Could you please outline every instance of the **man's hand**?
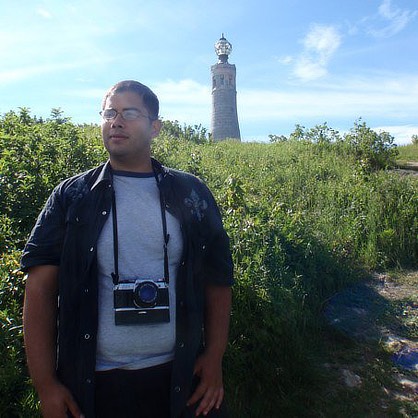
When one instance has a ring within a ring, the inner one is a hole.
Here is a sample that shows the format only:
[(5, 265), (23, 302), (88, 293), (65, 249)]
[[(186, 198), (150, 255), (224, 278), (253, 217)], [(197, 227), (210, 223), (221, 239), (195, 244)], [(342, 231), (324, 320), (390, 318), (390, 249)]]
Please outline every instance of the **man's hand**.
[(58, 382), (54, 382), (41, 390), (39, 390), (39, 399), (40, 397), (42, 416), (45, 418), (68, 418), (68, 412), (70, 412), (72, 417), (77, 418), (83, 418), (78, 406), (67, 388)]
[(199, 416), (202, 412), (205, 416), (214, 408), (219, 409), (224, 397), (224, 391), (222, 375), (222, 359), (216, 358), (216, 356), (212, 356), (208, 353), (204, 353), (197, 359), (193, 373), (201, 379), (195, 391), (192, 395), (187, 404), (192, 406), (200, 400), (200, 402), (196, 410), (196, 416)]
[(193, 405), (200, 401), (196, 411), (196, 417), (202, 413), (206, 416), (213, 408), (219, 409), (224, 397), (224, 393), (222, 373), (222, 360), (227, 344), (231, 306), (231, 288), (207, 284), (205, 293), (206, 299), (205, 324), (205, 350), (201, 356), (197, 358), (194, 370), (194, 374), (200, 378), (200, 382), (188, 402), (188, 406)]

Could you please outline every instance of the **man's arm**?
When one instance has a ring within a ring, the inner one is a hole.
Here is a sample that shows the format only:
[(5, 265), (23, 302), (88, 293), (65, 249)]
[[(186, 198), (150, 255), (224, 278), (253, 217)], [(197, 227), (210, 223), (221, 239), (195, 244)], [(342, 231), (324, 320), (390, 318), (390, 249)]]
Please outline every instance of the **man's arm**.
[(30, 268), (27, 278), (23, 316), (24, 336), (27, 360), (31, 378), (40, 398), (42, 414), (46, 418), (67, 418), (68, 411), (76, 418), (81, 417), (79, 409), (68, 390), (58, 380), (56, 376), (56, 350), (58, 295), (58, 266), (44, 265)]
[(205, 336), (205, 350), (201, 356), (196, 361), (194, 373), (200, 377), (200, 382), (192, 396), (188, 401), (188, 405), (192, 405), (200, 400), (200, 404), (196, 410), (196, 416), (202, 414), (207, 415), (210, 410), (214, 408), (219, 408), (224, 398), (224, 391), (222, 373), (222, 359), (227, 346), (231, 307), (231, 288), (227, 286), (223, 286), (208, 284), (206, 288)]

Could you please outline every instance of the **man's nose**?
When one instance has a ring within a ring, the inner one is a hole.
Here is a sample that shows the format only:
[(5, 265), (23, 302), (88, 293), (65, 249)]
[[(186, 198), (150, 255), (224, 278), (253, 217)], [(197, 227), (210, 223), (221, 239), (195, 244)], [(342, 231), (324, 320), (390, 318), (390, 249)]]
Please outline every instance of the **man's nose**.
[(123, 127), (124, 125), (124, 120), (121, 114), (119, 113), (117, 113), (115, 118), (112, 121), (111, 126), (114, 127)]

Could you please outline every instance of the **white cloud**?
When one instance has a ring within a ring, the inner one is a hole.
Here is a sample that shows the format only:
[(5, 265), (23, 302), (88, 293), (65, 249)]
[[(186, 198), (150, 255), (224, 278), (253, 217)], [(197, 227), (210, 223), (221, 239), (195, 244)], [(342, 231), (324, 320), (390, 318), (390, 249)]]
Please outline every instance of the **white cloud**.
[(284, 65), (288, 65), (292, 63), (294, 59), (293, 58), (292, 56), (282, 56), (284, 57), (277, 58), (277, 61), (282, 64)]
[(392, 0), (383, 0), (379, 7), (377, 16), (365, 19), (366, 22), (371, 21), (373, 22), (367, 31), (373, 36), (386, 38), (395, 35), (401, 31), (417, 16), (418, 12), (415, 10), (402, 9), (392, 5)]
[(318, 53), (320, 56), (325, 58), (333, 54), (338, 48), (340, 44), (340, 36), (337, 30), (333, 26), (314, 25), (306, 37), (305, 36), (304, 45), (307, 51), (312, 51)]
[(303, 41), (304, 49), (300, 55), (295, 61), (295, 66), (293, 72), (295, 76), (303, 81), (310, 81), (324, 77), (328, 72), (327, 67), (332, 57), (341, 45), (341, 36), (335, 27), (315, 24), (313, 25)]
[(418, 135), (418, 125), (404, 125), (402, 126), (380, 126), (372, 128), (377, 132), (383, 132), (381, 131), (387, 132), (393, 136), (397, 140), (395, 142), (399, 145), (405, 145), (411, 143), (412, 135)]
[(46, 19), (50, 19), (52, 18), (52, 14), (47, 10), (41, 7), (39, 7), (36, 11), (37, 14)]
[(377, 77), (373, 79), (347, 79), (337, 80), (333, 83), (323, 83), (307, 88), (299, 89), (295, 87), (290, 91), (244, 90), (238, 92), (238, 105), (241, 117), (249, 121), (276, 119), (285, 120), (320, 117), (326, 120), (330, 118), (338, 118), (348, 120), (354, 120), (360, 117), (369, 117), (392, 120), (413, 119), (418, 107), (418, 76), (405, 78), (402, 82), (400, 75), (397, 81), (391, 78)]
[(187, 124), (194, 124), (198, 121), (205, 125), (209, 125), (211, 104), (211, 89), (206, 85), (202, 85), (190, 79), (177, 81), (169, 80), (164, 82), (155, 84), (150, 86), (160, 99), (161, 107), (161, 114), (164, 119), (181, 121)]
[(158, 92), (157, 95), (159, 96), (163, 96), (165, 101), (172, 102), (185, 101), (189, 102), (190, 100), (194, 103), (202, 103), (204, 96), (210, 95), (209, 87), (207, 85), (203, 85), (193, 80), (189, 79), (185, 79), (177, 82), (173, 80), (169, 80), (155, 84), (154, 89)]
[(294, 75), (303, 81), (309, 81), (317, 79), (324, 77), (327, 73), (327, 69), (325, 63), (319, 61), (307, 56), (301, 56), (297, 61), (294, 70)]

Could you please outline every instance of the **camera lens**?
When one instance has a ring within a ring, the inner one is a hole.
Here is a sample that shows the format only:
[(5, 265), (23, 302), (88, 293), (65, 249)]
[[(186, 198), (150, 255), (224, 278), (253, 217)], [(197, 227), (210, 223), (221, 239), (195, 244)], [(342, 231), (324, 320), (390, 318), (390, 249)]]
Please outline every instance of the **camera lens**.
[(158, 292), (158, 287), (152, 282), (148, 281), (146, 282), (142, 282), (138, 283), (134, 291), (134, 303), (139, 307), (152, 307), (156, 305), (156, 303)]

